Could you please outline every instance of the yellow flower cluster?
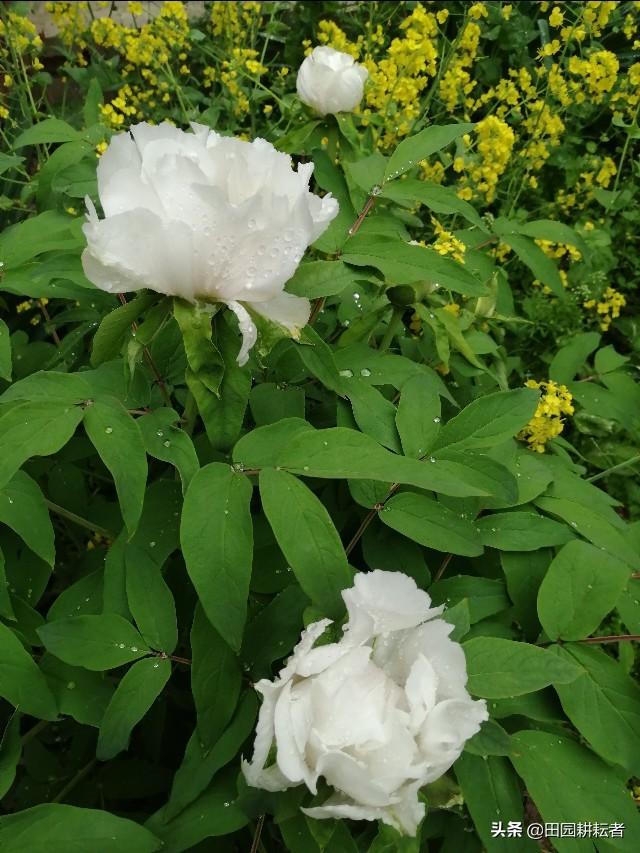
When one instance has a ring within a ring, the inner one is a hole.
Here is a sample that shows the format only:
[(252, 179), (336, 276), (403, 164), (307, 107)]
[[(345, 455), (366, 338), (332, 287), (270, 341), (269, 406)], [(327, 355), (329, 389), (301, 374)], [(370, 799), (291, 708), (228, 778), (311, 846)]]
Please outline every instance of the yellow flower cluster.
[(383, 122), (377, 133), (377, 143), (380, 148), (387, 149), (397, 144), (398, 140), (409, 133), (421, 110), (420, 96), (431, 78), (436, 76), (438, 57), (437, 37), (438, 31), (438, 21), (435, 15), (427, 11), (421, 3), (417, 3), (411, 14), (400, 23), (401, 36), (393, 39), (383, 54), (384, 36), (380, 25), (375, 30), (368, 28), (366, 37), (361, 35), (356, 42), (350, 42), (345, 33), (333, 21), (320, 21), (318, 28), (318, 41), (358, 58), (369, 72), (369, 79), (365, 93), (365, 107), (362, 113), (366, 125), (374, 115)]
[(259, 76), (269, 70), (257, 60), (258, 51), (248, 48), (242, 48), (234, 47), (232, 51), (232, 59), (222, 61), (222, 69), (220, 73), (220, 78), (233, 102), (233, 111), (238, 118), (249, 113), (250, 105), (247, 95), (240, 85), (239, 80), (248, 73), (253, 76)]
[[(515, 140), (515, 134), (511, 127), (503, 120), (494, 115), (490, 115), (478, 122), (475, 128), (477, 139), (477, 154), (469, 163), (463, 158), (455, 158), (454, 170), (466, 173), (461, 176), (459, 194), (461, 198), (469, 200), (477, 193), (483, 196), (489, 204), (494, 200), (498, 181), (506, 169), (510, 159)], [(465, 142), (469, 143), (469, 138), (465, 136)]]
[[(42, 41), (33, 22), (25, 16), (10, 11), (0, 19), (0, 62), (2, 66), (20, 66), (25, 76), (29, 70), (38, 71), (44, 67), (39, 58), (43, 46)], [(0, 120), (10, 119), (10, 110), (6, 98), (9, 91), (14, 86), (14, 80), (11, 74), (3, 72), (2, 81), (5, 92), (0, 92)]]
[[(468, 109), (474, 106), (473, 100), (470, 96), (477, 83), (471, 77), (471, 70), (477, 54), (481, 35), (481, 27), (473, 21), (468, 21), (465, 26), (460, 36), (457, 51), (448, 68), (443, 75), (439, 85), (439, 95), (447, 110), (452, 112), (460, 102)], [(484, 4), (474, 4), (478, 6)]]
[(436, 238), (431, 247), (442, 256), (450, 256), (455, 260), (463, 264), (465, 263), (465, 254), (466, 248), (465, 244), (444, 228), (440, 222), (435, 217), (431, 217), (431, 221), (433, 225)]
[(595, 310), (599, 320), (600, 327), (602, 331), (607, 331), (611, 324), (612, 320), (618, 318), (622, 307), (626, 306), (626, 300), (624, 295), (612, 287), (608, 287), (604, 292), (600, 300), (592, 299), (588, 300), (583, 303), (584, 307), (591, 310)]
[(527, 388), (539, 389), (542, 393), (534, 416), (519, 434), (518, 438), (527, 442), (529, 449), (539, 453), (545, 452), (545, 445), (551, 440), (563, 432), (564, 424), (563, 415), (571, 415), (575, 412), (572, 403), (573, 397), (565, 385), (560, 385), (551, 380), (529, 380), (524, 383)]
[(576, 93), (576, 102), (581, 102), (578, 96), (583, 100), (588, 97), (593, 103), (601, 103), (604, 99), (605, 95), (611, 91), (616, 84), (619, 67), (618, 59), (612, 52), (605, 50), (594, 51), (586, 60), (575, 55), (569, 59), (568, 68), (570, 73), (580, 78), (579, 88)]
[(46, 4), (46, 9), (50, 14), (58, 32), (58, 36), (65, 47), (76, 52), (75, 58), (78, 65), (86, 65), (87, 61), (82, 52), (89, 46), (86, 39), (89, 2), (51, 2)]

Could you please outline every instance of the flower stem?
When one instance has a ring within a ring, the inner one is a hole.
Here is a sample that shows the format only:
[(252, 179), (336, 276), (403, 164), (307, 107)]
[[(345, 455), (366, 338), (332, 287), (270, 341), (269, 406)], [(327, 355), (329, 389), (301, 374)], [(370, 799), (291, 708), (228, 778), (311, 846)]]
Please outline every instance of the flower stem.
[(115, 539), (115, 534), (105, 528), (100, 526), (45, 498), (45, 502), (49, 510), (62, 517), (92, 532), (98, 533), (110, 539)]

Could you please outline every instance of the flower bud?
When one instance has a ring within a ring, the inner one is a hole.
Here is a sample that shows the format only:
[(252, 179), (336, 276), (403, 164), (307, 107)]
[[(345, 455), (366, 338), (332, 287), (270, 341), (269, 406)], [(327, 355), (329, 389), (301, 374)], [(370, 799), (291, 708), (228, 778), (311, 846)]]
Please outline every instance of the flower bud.
[(203, 125), (193, 124), (193, 133), (183, 131), (166, 122), (158, 126), (141, 123), (112, 138), (97, 167), (98, 191), (105, 218), (100, 220), (91, 199), (87, 198), (88, 221), (83, 228), (88, 244), (81, 258), (86, 277), (101, 289), (115, 294), (144, 288), (196, 302), (223, 302), (237, 315), (243, 340), (237, 362), (244, 364), (258, 334), (252, 312), (280, 325), (295, 337), (309, 319), (309, 300), (286, 293), (283, 286), (293, 275), (308, 245), (321, 235), (338, 212), (338, 202), (329, 194), (321, 198), (308, 191), (314, 164), (302, 164), (294, 171), (290, 157), (260, 138), (250, 142), (219, 135)]
[[(320, 776), (335, 790), (324, 803), (302, 810), (313, 818), (379, 819), (406, 834), (415, 835), (425, 807), (418, 799), (418, 789), (442, 776), (460, 755), (467, 739), (474, 735), (488, 716), (485, 701), (473, 701), (466, 690), (466, 660), (461, 646), (448, 637), (454, 627), (439, 617), (444, 607), (432, 607), (430, 597), (402, 572), (375, 571), (356, 575), (354, 586), (342, 593), (350, 619), (339, 642), (315, 645), (331, 621), (324, 619), (307, 627), (287, 664), (273, 683), (263, 678), (255, 687), (264, 697), (258, 720), (253, 760), (242, 764), (247, 784), (274, 792), (304, 783), (315, 794)], [(275, 744), (275, 760), (268, 762)]]
[(365, 82), (368, 77), (368, 70), (360, 65), (349, 55), (325, 46), (315, 47), (311, 54), (305, 58), (298, 72), (297, 79), (297, 90), (300, 100), (322, 116), (333, 113), (353, 111), (362, 100)]

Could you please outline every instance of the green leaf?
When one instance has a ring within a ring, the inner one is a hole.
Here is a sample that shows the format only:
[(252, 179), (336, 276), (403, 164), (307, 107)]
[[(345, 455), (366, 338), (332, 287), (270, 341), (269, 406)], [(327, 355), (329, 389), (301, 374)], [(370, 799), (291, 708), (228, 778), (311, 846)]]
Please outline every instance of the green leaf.
[(288, 418), (304, 418), (305, 410), (305, 392), (303, 388), (292, 386), (281, 387), (275, 383), (266, 382), (252, 387), (249, 399), (250, 409), (257, 426), (267, 425)]
[(467, 202), (459, 198), (454, 188), (440, 185), (417, 179), (409, 178), (405, 180), (387, 184), (383, 188), (381, 196), (397, 202), (403, 202), (412, 203), (417, 201), (425, 205), (436, 214), (447, 215), (460, 215), (471, 224), (486, 232), (487, 228), (473, 206)]
[(625, 536), (625, 531), (617, 529), (608, 521), (602, 517), (602, 513), (599, 508), (595, 510), (583, 503), (559, 498), (541, 497), (535, 500), (535, 504), (544, 512), (560, 518), (568, 524), (578, 533), (583, 536), (601, 549), (627, 563), (634, 568), (638, 569), (638, 556), (637, 552)]
[(163, 818), (165, 822), (173, 818), (202, 793), (208, 785), (216, 772), (234, 759), (242, 745), (252, 732), (257, 712), (257, 701), (255, 692), (251, 690), (245, 693), (231, 722), (222, 734), (209, 749), (203, 750), (200, 743), (200, 734), (196, 730), (188, 741), (183, 760), (175, 775), (169, 799), (163, 810)]
[(199, 741), (204, 749), (208, 749), (216, 742), (231, 718), (236, 707), (241, 685), (242, 674), (237, 660), (228, 645), (207, 619), (202, 608), (197, 606), (190, 635), (192, 651), (191, 686), (197, 717), (197, 726)]
[(10, 335), (9, 329), (4, 321), (0, 318), (0, 378), (11, 382), (12, 374), (12, 359)]
[(240, 650), (245, 619), (252, 562), (253, 538), (250, 505), (252, 487), (250, 482), (243, 474), (235, 472), (228, 464), (212, 463), (199, 470), (193, 478), (186, 495), (182, 515), (180, 537), (187, 569), (208, 619), (234, 650)]
[(487, 294), (487, 288), (463, 266), (455, 261), (439, 254), (434, 250), (425, 247), (412, 245), (396, 239), (374, 235), (359, 234), (349, 239), (342, 257), (343, 262), (362, 267), (374, 267), (382, 272), (387, 282), (394, 285), (421, 283), (438, 284), (442, 287), (467, 296), (482, 296)]
[(91, 364), (95, 367), (118, 356), (126, 340), (130, 338), (132, 331), (131, 327), (140, 317), (157, 299), (157, 295), (142, 293), (132, 300), (114, 309), (103, 318), (93, 338), (91, 357)]
[(500, 638), (486, 637), (479, 637), (467, 641), (463, 646), (467, 660), (468, 682), (468, 690), (472, 695), (488, 698), (507, 698), (536, 691), (551, 684), (572, 682), (579, 674), (577, 668), (558, 658), (551, 652), (532, 645)]
[(263, 508), (279, 545), (303, 590), (320, 610), (328, 616), (335, 619), (343, 615), (345, 609), (340, 592), (352, 585), (352, 574), (340, 538), (326, 509), (316, 496), (297, 478), (283, 471), (264, 469), (260, 475), (260, 492)]
[(52, 210), (49, 210), (7, 228), (0, 235), (0, 256), (3, 260), (5, 275), (0, 281), (0, 290), (4, 289), (6, 274), (25, 262), (45, 252), (76, 251), (86, 243), (83, 236), (72, 233), (71, 228), (73, 222), (68, 215)]
[(5, 567), (5, 559), (2, 551), (0, 548), (0, 616), (9, 621), (15, 621), (16, 617), (13, 608), (9, 591), (9, 587), (6, 576)]
[(238, 339), (236, 332), (224, 321), (224, 317), (218, 317), (216, 321), (217, 345), (223, 361), (224, 372), (219, 389), (219, 396), (211, 392), (204, 381), (191, 370), (187, 370), (187, 384), (194, 397), (205, 427), (208, 439), (213, 449), (225, 452), (229, 450), (237, 440), (241, 431), (251, 386), (251, 375), (249, 369), (240, 367), (237, 363)]
[(70, 440), (83, 416), (82, 408), (53, 400), (46, 401), (22, 402), (5, 410), (0, 416), (0, 488), (8, 482), (25, 461), (35, 456), (47, 456), (57, 452)]
[[(521, 731), (513, 736), (512, 762), (545, 822), (570, 823), (578, 822), (607, 824), (622, 823), (625, 828), (624, 837), (599, 841), (598, 847), (635, 853), (640, 832), (640, 817), (624, 783), (610, 767), (586, 748), (569, 739), (543, 731)], [(594, 840), (556, 837), (553, 844), (560, 853), (592, 853)]]
[(510, 736), (501, 725), (491, 718), (482, 723), (481, 729), (471, 738), (465, 743), (464, 752), (480, 756), (486, 756), (509, 755), (511, 746)]
[(65, 618), (50, 622), (38, 629), (38, 633), (48, 651), (66, 663), (97, 671), (115, 668), (149, 654), (150, 650), (145, 644), (141, 636), (131, 623), (114, 613), (106, 613), (99, 615), (89, 615)]
[(477, 556), (483, 552), (482, 545), (471, 523), (443, 505), (426, 496), (410, 492), (405, 492), (393, 496), (385, 505), (379, 516), (386, 525), (424, 546), (440, 551), (469, 556)]
[(45, 499), (37, 483), (23, 471), (17, 471), (11, 480), (0, 491), (0, 523), (8, 526), (18, 534), (31, 550), (52, 567), (55, 560), (55, 550), (54, 533)]
[(346, 393), (352, 405), (354, 419), (361, 431), (372, 437), (380, 444), (395, 452), (401, 452), (401, 446), (396, 426), (396, 408), (391, 401), (387, 399), (373, 386), (354, 379), (345, 385)]
[(405, 456), (420, 458), (431, 449), (437, 438), (440, 428), (441, 413), (440, 398), (429, 377), (417, 375), (409, 380), (403, 385), (396, 416), (396, 423)]
[[(522, 798), (517, 778), (508, 760), (497, 756), (482, 757), (463, 753), (454, 765), (454, 770), (477, 832), (487, 853), (514, 853), (514, 839), (505, 837), (493, 837), (491, 831), (492, 823), (501, 822), (506, 828), (510, 821), (524, 821)], [(539, 849), (536, 843), (526, 838), (517, 838), (518, 850), (534, 852)]]
[(37, 371), (14, 383), (3, 393), (0, 399), (2, 403), (13, 401), (38, 401), (43, 402), (54, 399), (59, 403), (76, 404), (86, 400), (92, 396), (92, 390), (91, 386), (82, 375), (43, 370)]
[(563, 300), (567, 297), (557, 266), (553, 260), (546, 255), (533, 239), (510, 232), (509, 227), (499, 227), (500, 220), (497, 220), (495, 229), (501, 240), (513, 249), (519, 258), (530, 270), (534, 277), (550, 288), (556, 297)]
[(602, 650), (593, 646), (570, 644), (552, 649), (560, 657), (579, 667), (582, 673), (569, 685), (554, 685), (563, 709), (577, 730), (604, 759), (624, 767), (636, 777), (640, 771), (640, 689), (635, 681), (626, 674), (618, 662)]
[(362, 279), (363, 275), (347, 266), (341, 261), (326, 261), (322, 260), (304, 263), (299, 266), (294, 275), (286, 284), (286, 292), (311, 299), (319, 298), (339, 294), (348, 286)]
[(96, 751), (98, 759), (104, 761), (114, 758), (119, 752), (128, 748), (130, 736), (133, 729), (147, 713), (164, 688), (171, 674), (171, 664), (169, 660), (154, 658), (146, 658), (133, 664), (120, 682), (105, 712), (100, 728)]
[(178, 637), (175, 602), (172, 593), (162, 575), (161, 567), (150, 557), (148, 552), (129, 542), (125, 548), (126, 582), (127, 599), (130, 611), (146, 643), (152, 648), (171, 654), (177, 645)]
[(60, 714), (70, 716), (79, 723), (98, 728), (114, 692), (114, 684), (103, 672), (96, 672), (66, 664), (49, 653), (45, 653), (40, 662), (40, 666), (57, 701)]
[(58, 143), (81, 140), (83, 135), (66, 122), (57, 118), (48, 118), (40, 122), (31, 126), (21, 133), (13, 142), (13, 148), (20, 148), (28, 145)]
[(613, 372), (628, 362), (629, 358), (618, 353), (611, 344), (598, 350), (595, 355), (594, 362), (595, 369), (597, 374), (602, 375)]
[(254, 680), (264, 676), (270, 676), (272, 663), (283, 658), (299, 640), (301, 629), (304, 624), (304, 613), (310, 602), (298, 584), (288, 585), (266, 605), (259, 612), (248, 624), (244, 637), (241, 655), (250, 671), (251, 676)]
[(400, 142), (387, 162), (384, 178), (385, 182), (396, 178), (418, 164), (422, 160), (446, 147), (462, 135), (468, 133), (473, 129), (474, 125), (469, 123), (460, 123), (440, 126), (433, 125)]
[(347, 239), (349, 230), (357, 217), (351, 201), (345, 178), (326, 151), (317, 149), (313, 151), (314, 173), (314, 181), (324, 190), (331, 193), (338, 200), (339, 206), (338, 214), (324, 233), (314, 242), (313, 247), (322, 252), (330, 254), (338, 252)]
[(300, 337), (300, 343), (296, 350), (305, 367), (322, 382), (325, 387), (340, 395), (344, 394), (342, 374), (338, 370), (332, 350), (320, 337), (311, 326), (306, 326)]
[[(193, 848), (206, 839), (229, 835), (247, 825), (249, 819), (235, 802), (237, 795), (237, 770), (233, 773), (224, 773), (219, 775), (200, 797), (185, 808), (172, 820), (165, 824), (161, 821), (162, 813), (153, 816), (148, 822), (148, 827), (162, 839), (166, 853), (180, 853)], [(212, 848), (218, 850), (217, 844)]]
[(565, 545), (552, 562), (540, 587), (538, 595), (538, 612), (541, 624), (550, 639), (580, 640), (592, 633), (615, 606), (625, 587), (630, 574), (628, 566), (586, 542), (576, 540)]
[(411, 485), (457, 497), (479, 496), (491, 494), (494, 480), (471, 468), (467, 471), (466, 466), (460, 463), (432, 457), (426, 463), (396, 455), (384, 449), (371, 438), (355, 430), (340, 427), (316, 431), (304, 422), (289, 420), (255, 430), (234, 448), (234, 460), (245, 467), (279, 467), (302, 476), (336, 479), (345, 478), (383, 481)]
[(598, 347), (601, 337), (597, 332), (585, 332), (574, 335), (554, 356), (549, 367), (549, 377), (554, 381), (560, 383), (570, 382), (584, 365), (589, 355)]
[(171, 464), (178, 470), (181, 478), (184, 493), (200, 466), (197, 455), (190, 436), (178, 426), (181, 417), (172, 409), (160, 408), (138, 419), (137, 422), (148, 454), (156, 458)]
[(220, 352), (212, 340), (213, 333), (212, 322), (214, 312), (209, 305), (195, 305), (179, 299), (174, 299), (174, 316), (181, 330), (188, 363), (193, 376), (209, 391), (218, 397), (220, 390), (220, 386), (224, 372), (224, 361)]
[(57, 708), (55, 699), (47, 684), (46, 679), (31, 656), (10, 628), (0, 622), (0, 695), (20, 711), (42, 719), (53, 720), (57, 718)]
[(4, 798), (12, 786), (16, 776), (17, 766), (22, 753), (22, 740), (20, 734), (20, 714), (16, 711), (11, 716), (6, 724), (0, 740), (0, 799)]
[(68, 805), (48, 803), (0, 817), (0, 848), (5, 853), (33, 853), (37, 850), (45, 850), (49, 853), (85, 853), (89, 850), (93, 853), (113, 853), (114, 849), (121, 853), (151, 853), (160, 849), (160, 841), (143, 826), (112, 814), (104, 810), (80, 808)]
[(485, 546), (492, 547), (502, 551), (534, 551), (547, 546), (563, 545), (574, 537), (572, 531), (564, 525), (533, 512), (521, 511), (494, 513), (477, 519), (476, 524), (480, 539)]
[(537, 407), (539, 392), (532, 389), (521, 388), (509, 391), (500, 391), (477, 398), (443, 426), (436, 444), (436, 448), (448, 447), (455, 444), (457, 449), (493, 447), (514, 436), (524, 427), (533, 416)]
[(458, 575), (458, 576), (437, 581), (429, 588), (429, 592), (435, 604), (443, 604), (450, 605), (464, 600), (468, 602), (469, 615), (471, 624), (508, 609), (509, 601), (506, 595), (504, 583), (500, 580), (468, 575)]
[(516, 228), (519, 233), (534, 238), (549, 241), (556, 243), (562, 243), (572, 245), (576, 248), (584, 255), (588, 255), (588, 248), (584, 240), (575, 229), (563, 223), (553, 220), (545, 219), (522, 223), (510, 223)]
[(123, 518), (130, 534), (134, 533), (142, 513), (147, 475), (147, 463), (145, 447), (137, 422), (129, 414), (121, 403), (114, 398), (105, 398), (95, 401), (85, 409), (84, 424), (87, 434), (103, 462), (112, 475), (119, 501)]
[(514, 615), (516, 620), (521, 626), (527, 639), (532, 642), (538, 637), (541, 627), (536, 611), (532, 604), (537, 598), (539, 587), (547, 571), (552, 555), (550, 550), (543, 549), (533, 552), (502, 552), (499, 557), (506, 580), (507, 589), (514, 606)]

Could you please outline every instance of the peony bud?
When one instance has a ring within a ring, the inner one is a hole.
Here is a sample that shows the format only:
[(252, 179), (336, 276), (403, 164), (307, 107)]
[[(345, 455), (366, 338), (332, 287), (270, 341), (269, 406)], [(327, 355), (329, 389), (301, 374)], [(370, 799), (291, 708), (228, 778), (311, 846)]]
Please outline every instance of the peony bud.
[[(302, 810), (313, 818), (379, 819), (405, 833), (414, 836), (425, 809), (418, 797), (418, 789), (442, 776), (460, 755), (467, 739), (474, 735), (488, 716), (485, 701), (472, 701), (466, 689), (466, 663), (462, 647), (448, 637), (454, 627), (440, 618), (443, 606), (432, 608), (430, 597), (407, 576), (399, 572), (376, 571), (356, 575), (354, 586), (342, 593), (350, 617), (339, 642), (313, 647), (331, 621), (314, 622), (305, 630), (290, 659), (275, 681), (261, 680), (255, 687), (264, 697), (259, 716), (252, 762), (243, 762), (243, 771), (249, 785), (276, 792), (303, 783), (315, 794), (320, 776), (335, 790), (323, 804)], [(266, 766), (274, 743), (276, 748), (274, 763)]]
[(360, 65), (349, 55), (324, 46), (314, 48), (313, 52), (305, 58), (298, 72), (297, 79), (297, 90), (300, 100), (322, 116), (331, 113), (352, 112), (363, 98), (364, 84), (368, 77), (368, 70)]
[(101, 289), (115, 294), (145, 288), (189, 301), (223, 302), (237, 315), (243, 340), (237, 362), (244, 364), (257, 336), (252, 311), (284, 327), (295, 337), (308, 320), (310, 306), (308, 300), (284, 292), (284, 284), (292, 277), (308, 245), (318, 239), (338, 212), (338, 203), (329, 195), (321, 198), (308, 191), (314, 164), (301, 164), (295, 172), (289, 156), (279, 152), (265, 140), (244, 141), (220, 135), (196, 123), (191, 134), (166, 123), (156, 126), (142, 123), (113, 138), (98, 164), (98, 191), (105, 217), (100, 221), (91, 200), (87, 198), (88, 220), (83, 229), (88, 243), (81, 260), (87, 278)]

